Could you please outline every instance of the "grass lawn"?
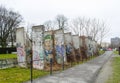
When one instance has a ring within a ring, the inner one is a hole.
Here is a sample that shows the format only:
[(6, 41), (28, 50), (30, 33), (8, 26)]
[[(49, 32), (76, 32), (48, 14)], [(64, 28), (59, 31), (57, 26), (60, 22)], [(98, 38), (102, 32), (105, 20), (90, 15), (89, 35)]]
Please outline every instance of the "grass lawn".
[[(0, 69), (0, 83), (20, 83), (30, 80), (30, 69), (24, 68), (14, 67), (14, 68)], [(49, 74), (49, 72), (37, 70), (34, 69), (33, 72), (33, 78), (36, 78), (44, 76)], [(7, 54), (9, 55), (4, 54), (0, 54), (0, 59), (9, 58), (14, 58), (17, 56), (14, 54)], [(87, 62), (86, 61), (77, 63), (76, 62), (72, 63), (72, 67), (73, 66)], [(95, 58), (95, 56), (91, 58), (87, 60), (87, 61)], [(69, 69), (67, 68), (65, 67), (65, 69)]]
[(0, 59), (6, 59), (13, 58), (17, 58), (17, 55), (15, 54), (0, 54)]
[(118, 55), (120, 53), (118, 51), (114, 51), (114, 54)]
[(101, 55), (105, 53), (105, 51), (101, 50), (99, 50), (99, 55)]
[(120, 57), (117, 57), (113, 58), (112, 66), (113, 70), (113, 74), (106, 83), (120, 83)]
[[(20, 83), (24, 82), (28, 80), (30, 80), (30, 69), (16, 67), (15, 68), (1, 69), (0, 70), (0, 83)], [(35, 78), (43, 76), (49, 74), (49, 72), (47, 72), (39, 70), (33, 70), (33, 78)]]

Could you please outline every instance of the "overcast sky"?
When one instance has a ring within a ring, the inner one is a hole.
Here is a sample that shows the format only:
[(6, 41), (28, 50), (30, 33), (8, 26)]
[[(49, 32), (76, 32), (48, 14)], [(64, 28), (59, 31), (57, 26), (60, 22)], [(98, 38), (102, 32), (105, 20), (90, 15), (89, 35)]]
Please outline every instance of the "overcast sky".
[(46, 21), (48, 20), (52, 20), (56, 17), (55, 16), (59, 14), (63, 14), (67, 17), (71, 19), (72, 18), (79, 17), (77, 16), (95, 18), (105, 21), (107, 25), (109, 25), (111, 28), (111, 32), (110, 36), (109, 36), (103, 41), (110, 41), (110, 38), (113, 37), (120, 37), (120, 29), (119, 31), (120, 23), (120, 0), (0, 0), (0, 5), (2, 5), (8, 8), (10, 8), (18, 12), (23, 16), (24, 20), (24, 24), (30, 23), (28, 24), (34, 24), (38, 25), (42, 24)]

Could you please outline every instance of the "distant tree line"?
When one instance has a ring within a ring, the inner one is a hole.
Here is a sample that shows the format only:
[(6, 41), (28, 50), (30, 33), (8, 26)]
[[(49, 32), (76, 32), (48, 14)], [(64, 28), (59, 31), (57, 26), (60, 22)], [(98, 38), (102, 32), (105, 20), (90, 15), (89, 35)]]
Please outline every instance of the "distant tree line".
[(4, 48), (9, 44), (7, 43), (11, 42), (13, 48), (13, 42), (15, 42), (15, 33), (16, 29), (22, 21), (22, 17), (18, 12), (14, 12), (13, 10), (5, 8), (6, 7), (0, 6), (0, 45), (3, 49)]
[(63, 28), (65, 32), (66, 31), (69, 31), (73, 33), (74, 34), (78, 34), (76, 35), (82, 36), (82, 35), (91, 37), (92, 39), (98, 42), (99, 42), (100, 45), (100, 47), (103, 40), (108, 34), (110, 32), (110, 28), (104, 21), (100, 21), (99, 19), (94, 18), (94, 19), (82, 17), (78, 17), (74, 19), (69, 19), (68, 21), (68, 18), (63, 15), (57, 15), (55, 18), (55, 20), (49, 20), (44, 23), (45, 27), (45, 29), (46, 31), (51, 30)]
[[(103, 40), (108, 34), (110, 30), (110, 26), (109, 28), (105, 23), (106, 22), (101, 21), (98, 19), (94, 18), (94, 19), (82, 17), (78, 17), (74, 19), (68, 19), (66, 16), (62, 15), (57, 15), (54, 20), (49, 20), (45, 22), (44, 21), (45, 29), (46, 31), (58, 29), (62, 28), (65, 32), (68, 31), (72, 32), (74, 34), (78, 34), (79, 36), (86, 35), (84, 36), (89, 36), (94, 40), (100, 43), (100, 46)], [(15, 36), (16, 32), (16, 28), (19, 27), (20, 24), (23, 20), (22, 16), (19, 13), (12, 10), (6, 8), (2, 6), (0, 6), (0, 46), (2, 47), (6, 47), (8, 44), (8, 42), (11, 42), (13, 48), (13, 42), (17, 41), (16, 40)], [(31, 27), (33, 25), (27, 25), (30, 26), (26, 28), (26, 29), (29, 34), (30, 37), (31, 35), (31, 30), (32, 32)]]

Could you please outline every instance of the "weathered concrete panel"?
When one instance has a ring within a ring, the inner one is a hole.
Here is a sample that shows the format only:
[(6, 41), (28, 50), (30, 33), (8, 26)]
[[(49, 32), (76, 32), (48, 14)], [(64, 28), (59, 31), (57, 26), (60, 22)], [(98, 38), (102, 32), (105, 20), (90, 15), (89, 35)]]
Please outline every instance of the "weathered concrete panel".
[(60, 64), (63, 62), (63, 55), (64, 57), (64, 61), (66, 61), (66, 55), (64, 41), (64, 34), (62, 29), (58, 29), (60, 30), (55, 30), (54, 33), (54, 39), (55, 47), (56, 55), (57, 63)]
[(87, 51), (87, 56), (89, 56), (93, 55), (93, 53), (91, 49), (91, 47), (90, 38), (89, 40), (87, 36), (85, 39), (86, 46), (87, 48), (86, 53)]
[(74, 35), (72, 36), (74, 49), (75, 53), (75, 56), (77, 61), (81, 61), (79, 60), (83, 57), (81, 57), (80, 48), (80, 43), (79, 36), (78, 35)]
[(46, 31), (44, 34), (44, 48), (45, 56), (45, 60), (48, 64), (50, 62), (50, 58), (53, 58), (53, 35), (52, 31)]
[[(71, 61), (75, 61), (75, 54), (73, 44), (71, 33), (64, 33), (65, 37), (65, 41), (66, 51), (67, 61), (70, 62)], [(70, 61), (70, 59), (71, 59), (71, 60)]]
[(44, 30), (44, 26), (40, 25), (42, 26), (33, 26), (32, 29), (32, 42), (33, 48), (32, 46), (33, 52), (33, 68), (39, 69), (43, 69), (44, 67), (44, 53), (43, 44)]
[(83, 41), (81, 37), (79, 37), (79, 42), (81, 48), (83, 45)]
[(79, 49), (80, 45), (79, 36), (77, 35), (73, 35), (72, 37), (73, 41), (73, 45), (75, 49)]
[(16, 43), (17, 51), (17, 55), (18, 65), (22, 67), (26, 67), (26, 62), (25, 64), (26, 59), (25, 46), (25, 39), (24, 32), (24, 28), (23, 27), (21, 28), (17, 28), (16, 35)]

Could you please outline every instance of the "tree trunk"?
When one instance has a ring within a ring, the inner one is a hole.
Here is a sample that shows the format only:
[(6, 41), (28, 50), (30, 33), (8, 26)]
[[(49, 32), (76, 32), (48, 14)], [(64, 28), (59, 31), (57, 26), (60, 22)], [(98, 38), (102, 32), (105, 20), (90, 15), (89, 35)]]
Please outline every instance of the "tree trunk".
[(14, 47), (13, 43), (14, 43), (13, 37), (14, 38), (12, 35), (12, 32), (11, 34), (11, 47)]
[(7, 45), (5, 40), (4, 40), (0, 42), (2, 43), (1, 44), (2, 48), (6, 48)]

